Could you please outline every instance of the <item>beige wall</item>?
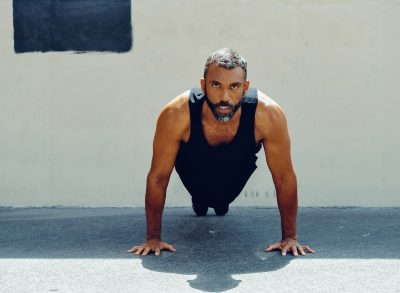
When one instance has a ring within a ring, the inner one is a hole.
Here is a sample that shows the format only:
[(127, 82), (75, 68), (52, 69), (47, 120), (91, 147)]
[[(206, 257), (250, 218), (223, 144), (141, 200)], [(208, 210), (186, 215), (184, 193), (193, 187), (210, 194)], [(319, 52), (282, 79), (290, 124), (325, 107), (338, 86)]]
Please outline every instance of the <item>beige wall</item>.
[[(144, 206), (145, 179), (150, 166), (152, 141), (157, 116), (164, 104), (181, 92), (198, 84), (208, 54), (221, 47), (235, 48), (248, 60), (250, 83), (277, 101), (286, 112), (292, 143), (292, 159), (298, 176), (299, 206), (400, 206), (399, 191), (400, 158), (399, 111), (400, 41), (399, 1), (323, 0), (250, 1), (232, 0), (216, 1), (150, 0), (133, 2), (134, 49), (126, 54), (27, 53), (17, 55), (13, 53), (12, 0), (0, 1), (0, 206), (28, 206), (55, 205), (80, 206)], [(258, 168), (234, 205), (276, 206), (273, 186), (262, 149), (259, 154)], [(174, 170), (168, 190), (166, 206), (190, 206), (190, 198)]]

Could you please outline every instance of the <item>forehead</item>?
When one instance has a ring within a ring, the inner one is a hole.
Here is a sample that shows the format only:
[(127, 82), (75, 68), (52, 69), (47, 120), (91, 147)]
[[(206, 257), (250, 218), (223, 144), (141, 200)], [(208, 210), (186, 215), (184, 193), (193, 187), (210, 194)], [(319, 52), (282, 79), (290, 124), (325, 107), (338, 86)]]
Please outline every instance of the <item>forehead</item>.
[(236, 67), (231, 69), (227, 69), (222, 67), (217, 64), (211, 64), (208, 69), (206, 80), (215, 80), (227, 84), (235, 82), (243, 82), (245, 73), (243, 69), (239, 66)]

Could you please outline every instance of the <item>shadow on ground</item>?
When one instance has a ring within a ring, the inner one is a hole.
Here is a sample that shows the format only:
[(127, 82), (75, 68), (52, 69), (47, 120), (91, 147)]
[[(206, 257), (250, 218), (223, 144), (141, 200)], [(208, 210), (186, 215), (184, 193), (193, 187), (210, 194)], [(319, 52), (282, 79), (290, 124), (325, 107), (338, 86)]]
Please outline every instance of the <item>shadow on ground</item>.
[[(144, 208), (57, 208), (0, 208), (0, 258), (140, 258), (144, 268), (152, 271), (190, 275), (196, 275), (196, 279), (188, 281), (193, 288), (211, 292), (223, 291), (237, 287), (241, 281), (233, 279), (232, 275), (278, 270), (288, 264), (294, 257), (290, 254), (282, 257), (278, 251), (270, 253), (263, 252), (266, 246), (280, 239), (280, 218), (277, 208), (256, 208), (232, 207), (225, 217), (217, 217), (210, 209), (207, 217), (196, 217), (190, 208), (166, 208), (163, 217), (163, 240), (173, 245), (178, 251), (174, 253), (163, 251), (158, 257), (153, 254), (146, 256), (137, 256), (126, 252), (131, 246), (143, 243), (146, 227)], [(400, 258), (400, 250), (394, 248), (392, 243), (400, 243), (400, 208), (300, 208), (298, 214), (298, 238), (301, 244), (308, 245), (318, 253), (295, 257), (301, 259), (316, 258)]]

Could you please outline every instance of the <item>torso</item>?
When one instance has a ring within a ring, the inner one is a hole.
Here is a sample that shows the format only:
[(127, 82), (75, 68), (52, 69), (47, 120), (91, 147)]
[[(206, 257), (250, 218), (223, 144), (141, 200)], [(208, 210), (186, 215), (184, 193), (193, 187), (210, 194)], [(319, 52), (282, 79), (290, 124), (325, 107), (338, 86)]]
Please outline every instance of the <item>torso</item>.
[[(202, 116), (202, 122), (203, 132), (205, 137), (207, 141), (210, 146), (217, 146), (221, 144), (228, 144), (232, 142), (238, 130), (240, 121), (241, 109), (239, 109), (232, 120), (228, 122), (223, 124), (217, 121), (212, 117), (206, 117), (205, 111), (206, 111), (205, 107), (208, 107), (206, 103), (203, 103)], [(182, 141), (187, 144), (190, 136), (190, 114), (188, 104), (189, 96), (187, 95), (186, 99), (183, 99), (183, 102), (187, 105), (187, 109), (188, 121), (187, 125), (183, 134)], [(262, 142), (263, 138), (260, 128), (257, 123), (257, 117), (260, 111), (260, 107), (257, 106), (256, 110), (255, 119), (255, 125), (254, 129), (255, 135), (255, 140), (256, 146)], [(259, 90), (258, 94), (259, 98), (259, 102), (264, 103), (270, 99), (263, 94)]]

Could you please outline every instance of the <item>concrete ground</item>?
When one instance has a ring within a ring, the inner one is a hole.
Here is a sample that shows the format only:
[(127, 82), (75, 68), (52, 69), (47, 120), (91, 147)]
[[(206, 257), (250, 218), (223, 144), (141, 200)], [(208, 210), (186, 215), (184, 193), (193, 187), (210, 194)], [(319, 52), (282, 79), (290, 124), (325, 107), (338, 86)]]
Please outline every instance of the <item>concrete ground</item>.
[(207, 217), (196, 217), (190, 208), (166, 208), (163, 217), (163, 239), (178, 249), (175, 253), (164, 251), (160, 255), (136, 256), (126, 251), (134, 245), (144, 242), (146, 226), (144, 208), (57, 208), (0, 208), (0, 292), (179, 292), (294, 292), (400, 292), (400, 208), (300, 208), (298, 214), (298, 240), (303, 245), (308, 245), (317, 252), (304, 256), (280, 255), (279, 251), (263, 252), (266, 246), (280, 239), (280, 218), (277, 208), (232, 207), (225, 217), (216, 217), (211, 208)]

